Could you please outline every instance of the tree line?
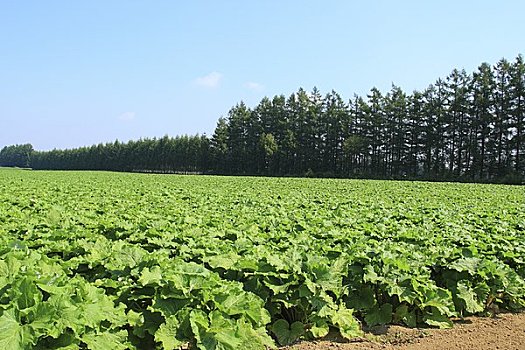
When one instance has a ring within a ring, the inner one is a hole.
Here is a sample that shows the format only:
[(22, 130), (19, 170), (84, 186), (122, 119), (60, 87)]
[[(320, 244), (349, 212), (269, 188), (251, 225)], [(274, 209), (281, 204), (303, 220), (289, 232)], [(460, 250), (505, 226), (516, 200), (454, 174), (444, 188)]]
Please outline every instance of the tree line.
[[(301, 89), (287, 97), (283, 95), (263, 98), (257, 106), (250, 108), (242, 102), (231, 108), (227, 116), (219, 118), (213, 135), (209, 137), (202, 135), (143, 139), (125, 143), (115, 142), (68, 150), (32, 151), (29, 163), (33, 169), (80, 169), (128, 171), (195, 172), (238, 175), (313, 176), (383, 178), (502, 182), (522, 182), (525, 178), (525, 65), (523, 56), (519, 55), (512, 61), (502, 59), (493, 66), (483, 62), (472, 74), (456, 69), (443, 79), (439, 79), (422, 91), (413, 91), (410, 95), (394, 84), (386, 94), (373, 87), (366, 96), (356, 96), (346, 101), (335, 91), (322, 95), (316, 87), (310, 92)], [(0, 151), (0, 165), (11, 166), (5, 160), (13, 145)]]
[(18, 145), (12, 145), (3, 147), (0, 151), (0, 166), (9, 167), (29, 168), (31, 165), (31, 157), (34, 152), (33, 146), (30, 144), (22, 144)]

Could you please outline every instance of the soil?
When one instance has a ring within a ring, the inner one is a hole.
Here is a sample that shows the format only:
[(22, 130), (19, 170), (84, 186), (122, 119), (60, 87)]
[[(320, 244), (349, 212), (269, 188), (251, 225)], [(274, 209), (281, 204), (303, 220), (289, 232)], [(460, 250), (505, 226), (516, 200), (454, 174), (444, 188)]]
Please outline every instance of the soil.
[(398, 326), (392, 326), (375, 329), (371, 332), (367, 333), (362, 340), (351, 342), (345, 342), (338, 337), (329, 335), (325, 339), (317, 341), (302, 342), (282, 349), (289, 350), (352, 350), (432, 350), (436, 349), (445, 350), (525, 350), (525, 313), (514, 314), (510, 313), (503, 313), (493, 317), (470, 317), (460, 320), (456, 320), (453, 328), (444, 330), (426, 328), (422, 329), (410, 329)]

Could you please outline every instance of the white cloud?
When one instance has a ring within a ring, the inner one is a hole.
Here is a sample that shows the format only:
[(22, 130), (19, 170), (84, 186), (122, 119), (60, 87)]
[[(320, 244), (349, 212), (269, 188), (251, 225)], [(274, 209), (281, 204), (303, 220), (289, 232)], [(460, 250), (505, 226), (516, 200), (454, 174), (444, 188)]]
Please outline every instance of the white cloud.
[(123, 121), (125, 122), (130, 121), (135, 119), (136, 113), (134, 112), (128, 112), (130, 111), (122, 113), (117, 117), (119, 119), (117, 120)]
[(196, 78), (194, 82), (196, 85), (208, 88), (217, 88), (220, 83), (223, 77), (222, 73), (216, 72), (214, 71), (204, 76)]
[(264, 87), (263, 85), (256, 82), (247, 82), (245, 85), (245, 87), (251, 90), (257, 91), (261, 91), (265, 88)]

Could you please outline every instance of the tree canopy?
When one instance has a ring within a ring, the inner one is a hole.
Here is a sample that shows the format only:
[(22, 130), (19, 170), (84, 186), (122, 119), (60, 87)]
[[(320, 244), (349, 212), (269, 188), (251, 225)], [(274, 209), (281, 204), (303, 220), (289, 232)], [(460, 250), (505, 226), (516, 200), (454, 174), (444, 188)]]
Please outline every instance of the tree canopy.
[(20, 145), (15, 145), (7, 146), (3, 147), (0, 151), (0, 166), (13, 167), (18, 167), (25, 168), (30, 167), (31, 163), (31, 157), (33, 153), (33, 146), (30, 144), (22, 144)]

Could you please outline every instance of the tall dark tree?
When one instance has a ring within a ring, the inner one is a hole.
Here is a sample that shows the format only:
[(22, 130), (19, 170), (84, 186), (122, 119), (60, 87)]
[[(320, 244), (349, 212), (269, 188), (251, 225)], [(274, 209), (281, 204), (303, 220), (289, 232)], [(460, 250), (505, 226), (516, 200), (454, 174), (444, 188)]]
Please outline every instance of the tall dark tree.
[(468, 144), (469, 118), (469, 87), (470, 81), (469, 77), (465, 71), (454, 69), (450, 75), (446, 78), (446, 86), (448, 97), (448, 106), (445, 130), (448, 141), (447, 151), (449, 160), (448, 171), (450, 177), (458, 177), (462, 176), (468, 166), (467, 163)]
[(227, 169), (229, 154), (228, 142), (229, 138), (227, 120), (221, 117), (218, 121), (213, 135), (211, 141), (211, 149), (212, 169), (214, 169), (220, 173), (225, 173)]
[(514, 169), (517, 176), (523, 175), (525, 171), (525, 88), (525, 62), (523, 56), (519, 55), (513, 63), (511, 69), (511, 80), (510, 84), (511, 101), (510, 113), (511, 119), (510, 123), (511, 129), (511, 134), (512, 152), (514, 156)]
[(324, 101), (324, 111), (321, 115), (320, 120), (320, 124), (322, 128), (321, 134), (322, 144), (321, 157), (323, 160), (323, 169), (330, 174), (334, 175), (340, 173), (342, 169), (343, 159), (344, 126), (348, 117), (348, 112), (347, 107), (340, 95), (334, 91), (326, 95)]
[(229, 172), (235, 174), (242, 174), (246, 173), (248, 161), (250, 156), (248, 152), (248, 131), (247, 127), (251, 116), (251, 110), (246, 106), (244, 102), (241, 102), (230, 110), (228, 114), (228, 138), (227, 142), (228, 146), (228, 153), (229, 157), (228, 162), (229, 168)]
[(473, 126), (475, 137), (475, 143), (471, 144), (474, 147), (472, 169), (473, 176), (482, 180), (489, 179), (491, 175), (488, 170), (489, 158), (493, 155), (493, 151), (489, 146), (488, 142), (490, 130), (493, 126), (494, 118), (494, 99), (493, 93), (495, 84), (491, 66), (484, 62), (473, 75), (472, 84), (472, 92), (473, 96), (472, 105)]
[(494, 156), (491, 158), (490, 171), (495, 177), (505, 176), (511, 168), (511, 159), (509, 138), (511, 136), (509, 132), (511, 127), (509, 118), (510, 108), (512, 100), (511, 95), (511, 65), (507, 60), (503, 59), (495, 65), (495, 86), (493, 98), (495, 108), (493, 129), (490, 131), (489, 138), (491, 145), (495, 152)]

